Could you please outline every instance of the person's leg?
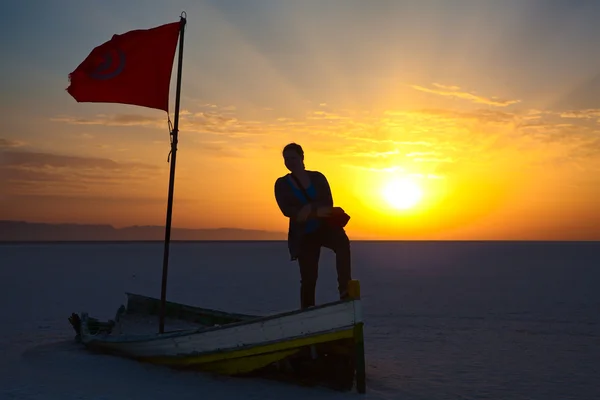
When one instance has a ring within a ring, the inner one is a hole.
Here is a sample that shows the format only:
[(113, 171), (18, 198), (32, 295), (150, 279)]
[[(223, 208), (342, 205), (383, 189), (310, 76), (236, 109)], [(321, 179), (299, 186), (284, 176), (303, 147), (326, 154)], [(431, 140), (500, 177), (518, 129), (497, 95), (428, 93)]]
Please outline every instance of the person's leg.
[(348, 283), (351, 279), (351, 255), (349, 238), (343, 229), (329, 229), (323, 233), (323, 246), (328, 248), (334, 251), (336, 255), (336, 265), (338, 280), (338, 290), (340, 295), (340, 299), (345, 299), (348, 295)]
[(302, 309), (316, 305), (315, 304), (315, 294), (318, 275), (318, 269), (320, 253), (320, 245), (319, 238), (314, 234), (307, 234), (303, 240), (298, 257), (298, 262), (300, 270), (301, 280), (300, 296)]

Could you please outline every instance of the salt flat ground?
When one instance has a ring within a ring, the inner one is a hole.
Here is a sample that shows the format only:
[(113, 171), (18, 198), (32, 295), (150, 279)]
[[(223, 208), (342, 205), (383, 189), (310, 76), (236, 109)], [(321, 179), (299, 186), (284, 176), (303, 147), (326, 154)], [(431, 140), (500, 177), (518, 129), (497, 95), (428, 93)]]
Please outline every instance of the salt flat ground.
[[(98, 318), (112, 318), (118, 306), (125, 302), (125, 291), (160, 297), (163, 243), (0, 244), (0, 295), (3, 303), (0, 313), (0, 399), (8, 399), (322, 399), (360, 398), (371, 399), (538, 399), (543, 400), (600, 399), (600, 242), (353, 242), (353, 277), (361, 281), (366, 325), (367, 394), (341, 393), (322, 388), (307, 388), (270, 381), (210, 376), (193, 372), (181, 372), (114, 357), (88, 353), (73, 341), (74, 333), (66, 318), (73, 312), (87, 311)], [(285, 242), (197, 242), (172, 244), (169, 273), (168, 300), (243, 313), (269, 314), (299, 307), (299, 274), (296, 264), (289, 261)], [(333, 252), (323, 250), (317, 300), (323, 302), (336, 299), (336, 281)]]

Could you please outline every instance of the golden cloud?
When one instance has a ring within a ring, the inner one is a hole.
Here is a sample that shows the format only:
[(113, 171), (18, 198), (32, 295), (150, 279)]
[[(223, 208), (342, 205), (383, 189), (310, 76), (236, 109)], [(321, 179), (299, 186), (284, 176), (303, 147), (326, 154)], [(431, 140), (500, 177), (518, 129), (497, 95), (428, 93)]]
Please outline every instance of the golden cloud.
[(38, 194), (51, 194), (62, 195), (85, 194), (120, 185), (126, 182), (133, 192), (138, 183), (147, 182), (153, 178), (160, 176), (160, 168), (154, 165), (135, 162), (118, 162), (110, 159), (73, 156), (39, 152), (17, 151), (1, 151), (0, 156), (0, 181), (6, 194), (15, 195)]
[(600, 118), (600, 109), (586, 109), (582, 110), (572, 110), (561, 112), (560, 115), (563, 119), (564, 118), (585, 119)]
[(60, 122), (72, 125), (94, 125), (117, 126), (148, 126), (160, 128), (166, 128), (168, 119), (134, 114), (120, 114), (110, 115), (100, 114), (92, 118), (63, 116), (49, 119), (53, 122)]
[[(342, 110), (324, 109), (322, 104), (315, 105), (313, 110), (307, 110), (303, 117), (279, 116), (275, 110), (261, 115), (262, 107), (252, 119), (242, 117), (235, 107), (204, 104), (196, 109), (190, 108), (180, 118), (180, 131), (198, 133), (191, 140), (197, 150), (218, 157), (242, 157), (264, 148), (269, 142), (283, 145), (285, 141), (296, 141), (304, 144), (309, 152), (318, 153), (342, 160), (340, 165), (358, 165), (375, 170), (386, 170), (399, 165), (432, 174), (450, 170), (450, 165), (481, 165), (495, 158), (502, 159), (509, 151), (538, 151), (541, 144), (555, 146), (554, 153), (576, 158), (579, 162), (598, 154), (597, 122), (589, 123), (600, 110), (575, 110), (562, 112), (536, 109), (505, 111), (483, 108), (466, 111), (440, 108), (436, 109)], [(164, 127), (165, 119), (138, 115), (127, 114), (111, 116), (102, 115), (91, 118), (60, 117), (53, 120), (73, 124), (100, 124), (129, 126), (134, 125)], [(477, 103), (504, 107), (519, 101), (479, 96), (462, 91), (460, 87), (436, 84), (429, 90), (467, 99)], [(267, 150), (275, 152), (277, 145), (270, 143)], [(562, 118), (571, 118), (573, 123), (566, 124)]]
[(18, 141), (2, 138), (0, 138), (0, 149), (14, 148), (21, 147), (25, 145), (25, 142)]
[(459, 87), (455, 86), (446, 86), (438, 84), (433, 84), (437, 89), (432, 89), (417, 85), (411, 85), (412, 88), (424, 92), (448, 97), (452, 97), (470, 101), (476, 103), (484, 104), (492, 106), (504, 107), (521, 102), (521, 100), (512, 100), (500, 99), (496, 97), (487, 97), (478, 95), (464, 91), (461, 91)]

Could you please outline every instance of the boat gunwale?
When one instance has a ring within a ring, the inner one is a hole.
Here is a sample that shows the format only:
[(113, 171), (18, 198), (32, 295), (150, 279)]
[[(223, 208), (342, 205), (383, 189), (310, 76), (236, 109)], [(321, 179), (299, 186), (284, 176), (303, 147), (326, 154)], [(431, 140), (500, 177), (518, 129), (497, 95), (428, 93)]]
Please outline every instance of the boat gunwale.
[[(319, 310), (332, 307), (343, 304), (360, 302), (360, 299), (352, 299), (348, 300), (340, 300), (323, 304), (305, 309), (293, 310), (285, 312), (232, 323), (216, 326), (185, 329), (174, 331), (167, 333), (137, 334), (121, 335), (117, 336), (98, 334), (82, 333), (82, 338), (103, 338), (99, 341), (114, 343), (122, 343), (145, 342), (183, 337), (195, 334), (227, 329), (258, 323), (280, 318)], [(82, 324), (88, 331), (87, 324), (89, 317), (85, 312), (82, 319)], [(361, 321), (356, 321), (356, 307), (352, 307), (352, 311), (355, 321), (351, 326)]]

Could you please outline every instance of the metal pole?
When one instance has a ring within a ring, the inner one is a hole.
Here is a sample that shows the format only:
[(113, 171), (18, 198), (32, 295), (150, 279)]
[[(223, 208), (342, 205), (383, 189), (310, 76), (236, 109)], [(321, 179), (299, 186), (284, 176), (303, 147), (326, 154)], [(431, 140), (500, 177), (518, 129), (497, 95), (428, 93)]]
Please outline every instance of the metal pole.
[(164, 333), (164, 323), (166, 296), (168, 270), (169, 252), (173, 199), (175, 172), (178, 137), (178, 130), (181, 86), (184, 36), (184, 31), (186, 19), (182, 14), (180, 22), (181, 25), (180, 30), (178, 60), (175, 112), (173, 129), (171, 133), (171, 158), (169, 184), (168, 201), (166, 219), (163, 265), (161, 291), (161, 298), (159, 318), (159, 333)]

